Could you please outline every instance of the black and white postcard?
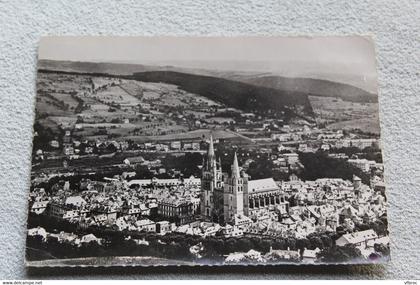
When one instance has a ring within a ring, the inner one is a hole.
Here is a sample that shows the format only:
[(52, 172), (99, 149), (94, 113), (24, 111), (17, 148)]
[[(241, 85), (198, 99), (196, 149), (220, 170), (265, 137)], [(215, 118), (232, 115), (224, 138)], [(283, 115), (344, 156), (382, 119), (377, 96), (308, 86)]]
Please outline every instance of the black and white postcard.
[(31, 179), (28, 201), (28, 221), (26, 259), (29, 266), (120, 266), (291, 264), (358, 264), (386, 262), (390, 258), (386, 196), (381, 148), (375, 51), (373, 39), (361, 36), (324, 37), (45, 37), (40, 40), (37, 77)]

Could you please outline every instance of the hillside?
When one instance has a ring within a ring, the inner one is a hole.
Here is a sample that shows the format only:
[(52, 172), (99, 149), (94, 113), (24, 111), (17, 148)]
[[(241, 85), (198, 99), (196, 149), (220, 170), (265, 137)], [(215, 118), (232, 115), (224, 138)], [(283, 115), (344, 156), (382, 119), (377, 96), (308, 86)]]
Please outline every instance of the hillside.
[(371, 103), (378, 102), (378, 98), (377, 94), (370, 93), (360, 88), (351, 85), (325, 80), (306, 78), (290, 78), (278, 76), (262, 76), (258, 77), (246, 76), (238, 76), (233, 79), (246, 83), (272, 88), (286, 92), (291, 91), (303, 93), (313, 96), (335, 97), (340, 98), (346, 101), (355, 102), (369, 102)]
[(221, 71), (191, 68), (183, 68), (172, 66), (152, 66), (139, 64), (117, 63), (92, 62), (59, 61), (47, 60), (39, 60), (37, 69), (44, 70), (80, 73), (88, 73), (105, 74), (119, 76), (132, 75), (133, 73), (152, 72), (168, 72), (188, 74), (199, 76), (217, 78), (222, 78), (232, 81), (237, 81), (248, 84), (279, 90), (282, 94), (291, 95), (299, 94), (303, 97), (310, 95), (314, 96), (333, 97), (337, 97), (346, 101), (357, 102), (377, 102), (378, 98), (377, 94), (370, 93), (362, 89), (348, 84), (335, 82), (327, 80), (307, 78), (292, 78), (275, 75), (268, 73), (260, 73), (233, 71)]
[(80, 73), (95, 73), (95, 74), (99, 73), (113, 75), (130, 75), (135, 72), (139, 72), (152, 70), (156, 70), (156, 68), (138, 64), (113, 63), (93, 62), (62, 61), (46, 60), (39, 60), (38, 65), (38, 70), (44, 70), (61, 72)]
[(230, 107), (252, 112), (275, 112), (284, 111), (286, 106), (290, 107), (301, 106), (304, 108), (306, 114), (312, 114), (312, 109), (307, 94), (302, 92), (278, 90), (230, 80), (208, 76), (198, 75), (169, 71), (154, 71), (152, 72), (142, 72), (133, 74), (133, 78), (140, 81), (151, 82), (162, 82), (177, 85), (182, 89), (189, 92), (201, 95), (213, 100), (223, 103)]

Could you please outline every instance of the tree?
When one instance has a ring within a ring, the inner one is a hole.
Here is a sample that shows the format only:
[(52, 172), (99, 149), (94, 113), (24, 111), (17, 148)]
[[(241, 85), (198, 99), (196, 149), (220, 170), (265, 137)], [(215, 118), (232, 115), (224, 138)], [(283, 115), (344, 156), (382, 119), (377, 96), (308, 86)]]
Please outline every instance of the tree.
[(318, 236), (314, 236), (309, 239), (310, 244), (310, 248), (314, 249), (317, 248), (323, 248), (323, 244), (322, 239)]
[(390, 247), (386, 245), (380, 244), (374, 244), (374, 247), (375, 251), (379, 253), (383, 256), (389, 256), (390, 254)]
[(324, 235), (321, 235), (321, 239), (323, 244), (323, 248), (327, 248), (332, 246), (333, 244), (333, 242), (330, 236), (326, 234), (322, 234)]
[(352, 180), (354, 174), (355, 175), (361, 178), (364, 184), (370, 184), (370, 178), (369, 174), (364, 173), (362, 170), (350, 164), (346, 161), (332, 158), (321, 152), (315, 153), (300, 153), (299, 158), (304, 167), (303, 171), (298, 175), (304, 180), (315, 180), (319, 178), (341, 178), (347, 180)]
[(288, 238), (287, 237), (286, 242), (290, 250), (292, 250), (296, 249), (296, 239), (294, 238)]
[(348, 246), (339, 247), (341, 246), (335, 246), (322, 250), (318, 255), (319, 260), (323, 262), (332, 263), (349, 262), (359, 260), (363, 258), (363, 257), (359, 249), (354, 246), (350, 245), (346, 245)]
[(272, 247), (274, 248), (272, 249), (279, 249), (283, 250), (287, 248), (287, 246), (285, 240), (280, 238), (281, 239), (276, 239), (273, 243)]
[(305, 249), (306, 248), (310, 248), (311, 246), (311, 244), (309, 240), (305, 238), (301, 239), (298, 239), (296, 242), (296, 247), (301, 250)]
[(214, 259), (218, 257), (221, 257), (223, 253), (221, 252), (225, 250), (225, 248), (224, 241), (220, 239), (211, 237), (210, 238), (206, 238), (203, 242), (204, 248), (203, 257), (210, 259)]
[(372, 225), (373, 230), (380, 236), (383, 236), (388, 234), (387, 224), (385, 223), (381, 220), (376, 220)]
[(250, 250), (253, 246), (252, 242), (247, 238), (242, 238), (237, 241), (237, 251), (246, 252)]

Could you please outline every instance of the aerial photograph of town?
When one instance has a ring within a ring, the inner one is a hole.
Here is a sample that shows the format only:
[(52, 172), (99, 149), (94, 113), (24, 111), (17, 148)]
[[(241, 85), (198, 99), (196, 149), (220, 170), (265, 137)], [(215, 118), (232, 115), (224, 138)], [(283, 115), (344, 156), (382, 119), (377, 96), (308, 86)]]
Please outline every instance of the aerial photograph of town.
[(386, 262), (390, 257), (387, 209), (380, 135), (378, 99), (374, 46), (371, 39), (362, 37), (246, 37), (216, 38), (160, 37), (45, 37), (40, 42), (37, 76), (32, 164), (28, 202), (26, 261), (29, 266), (201, 265), (296, 264), (357, 264)]

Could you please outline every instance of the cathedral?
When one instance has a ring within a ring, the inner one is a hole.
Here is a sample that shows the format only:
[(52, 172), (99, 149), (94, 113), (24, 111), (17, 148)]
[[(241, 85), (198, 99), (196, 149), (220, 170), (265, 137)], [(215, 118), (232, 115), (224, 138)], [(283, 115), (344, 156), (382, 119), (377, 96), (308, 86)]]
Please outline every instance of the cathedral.
[(207, 154), (203, 161), (201, 191), (200, 209), (203, 220), (221, 223), (232, 223), (236, 214), (252, 217), (271, 211), (275, 211), (279, 213), (288, 213), (288, 203), (285, 199), (284, 194), (272, 178), (253, 180), (243, 171), (240, 169), (236, 152), (231, 167), (231, 174), (224, 173), (222, 170), (221, 160), (216, 158), (215, 153), (213, 139), (211, 135)]

